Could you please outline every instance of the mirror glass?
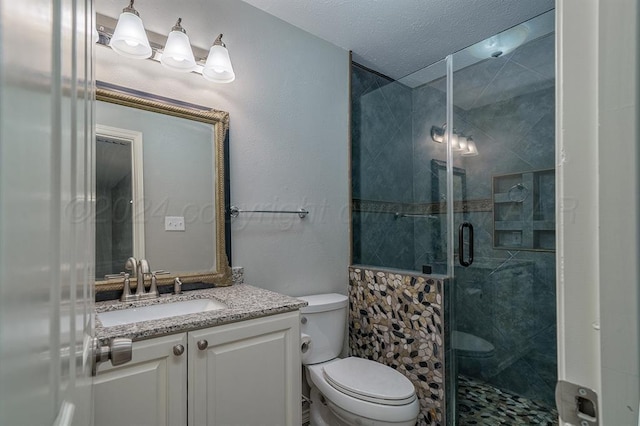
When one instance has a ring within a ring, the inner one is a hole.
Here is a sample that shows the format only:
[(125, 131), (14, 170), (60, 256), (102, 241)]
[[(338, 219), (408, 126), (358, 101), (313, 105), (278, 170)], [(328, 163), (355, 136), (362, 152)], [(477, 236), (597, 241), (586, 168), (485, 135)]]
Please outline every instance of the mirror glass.
[(96, 210), (95, 214), (96, 230), (95, 265), (96, 280), (100, 280), (109, 275), (121, 270), (127, 258), (133, 255), (139, 255), (134, 251), (133, 242), (133, 221), (132, 206), (133, 202), (132, 161), (132, 147), (131, 141), (110, 137), (96, 129)]
[[(446, 274), (446, 270), (442, 269), (446, 263), (446, 245), (443, 236), (447, 234), (447, 223), (444, 217), (446, 213), (447, 189), (446, 162), (432, 158), (431, 163), (431, 192), (432, 202), (438, 205), (438, 223), (433, 223), (432, 232), (433, 238), (432, 243), (434, 250), (434, 272), (439, 273)], [(458, 167), (453, 167), (453, 181), (454, 211), (463, 213), (463, 217), (467, 217), (465, 202), (467, 194), (466, 170)]]
[(96, 110), (96, 285), (122, 284), (122, 278), (116, 275), (124, 271), (124, 264), (129, 256), (147, 259), (152, 270), (168, 271), (169, 275), (160, 275), (160, 283), (171, 281), (176, 275), (187, 282), (200, 281), (222, 283), (230, 273), (225, 241), (225, 208), (224, 149), (229, 114), (125, 89), (109, 87), (98, 88)]

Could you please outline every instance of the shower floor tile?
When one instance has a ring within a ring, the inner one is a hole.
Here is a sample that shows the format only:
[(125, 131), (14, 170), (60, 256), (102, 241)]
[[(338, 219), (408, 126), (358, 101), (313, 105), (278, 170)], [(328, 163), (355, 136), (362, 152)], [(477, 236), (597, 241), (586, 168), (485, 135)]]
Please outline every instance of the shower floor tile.
[(459, 375), (458, 388), (458, 405), (459, 419), (458, 424), (462, 426), (473, 425), (487, 426), (504, 425), (546, 425), (551, 426), (558, 425), (556, 408), (551, 408), (509, 392), (501, 390), (483, 382), (478, 381)]

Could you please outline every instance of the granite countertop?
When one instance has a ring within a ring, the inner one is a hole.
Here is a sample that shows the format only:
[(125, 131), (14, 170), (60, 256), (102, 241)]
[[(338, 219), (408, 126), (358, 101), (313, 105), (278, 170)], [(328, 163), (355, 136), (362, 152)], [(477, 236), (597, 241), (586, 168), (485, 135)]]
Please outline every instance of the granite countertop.
[(118, 337), (130, 338), (135, 341), (204, 328), (260, 317), (298, 310), (307, 305), (307, 302), (288, 296), (244, 284), (239, 284), (232, 286), (190, 291), (177, 295), (160, 296), (160, 298), (134, 302), (109, 301), (96, 303), (95, 308), (96, 313), (160, 304), (198, 299), (216, 299), (224, 303), (228, 308), (211, 311), (108, 327), (104, 327), (96, 315), (96, 336), (102, 344), (106, 344), (110, 339)]

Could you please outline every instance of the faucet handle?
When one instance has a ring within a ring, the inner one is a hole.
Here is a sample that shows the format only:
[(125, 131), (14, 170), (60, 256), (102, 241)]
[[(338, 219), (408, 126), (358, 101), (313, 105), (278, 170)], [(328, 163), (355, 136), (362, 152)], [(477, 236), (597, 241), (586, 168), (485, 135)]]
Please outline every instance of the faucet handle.
[(174, 282), (174, 294), (181, 294), (182, 292), (182, 283), (179, 277), (175, 277)]
[(123, 286), (123, 292), (120, 300), (124, 302), (129, 301), (135, 299), (135, 295), (132, 295), (130, 285), (130, 276), (128, 273), (124, 273)]
[(157, 281), (156, 272), (152, 272), (151, 275), (151, 285), (149, 290), (148, 293), (154, 297), (159, 297), (159, 292), (157, 288)]

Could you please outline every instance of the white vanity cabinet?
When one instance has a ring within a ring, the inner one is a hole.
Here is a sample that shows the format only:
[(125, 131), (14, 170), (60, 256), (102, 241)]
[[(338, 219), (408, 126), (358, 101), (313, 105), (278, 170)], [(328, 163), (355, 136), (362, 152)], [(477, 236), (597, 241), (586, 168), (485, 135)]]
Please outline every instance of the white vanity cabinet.
[(187, 333), (182, 333), (133, 343), (132, 360), (126, 364), (116, 367), (106, 363), (100, 365), (94, 381), (94, 412), (95, 426), (133, 425), (140, 426), (182, 426), (187, 424)]
[[(299, 310), (286, 313), (237, 322), (133, 343), (133, 361), (118, 367), (101, 365), (95, 378), (95, 425), (191, 425), (196, 426), (252, 425), (297, 426), (301, 424), (301, 367), (299, 351)], [(178, 344), (186, 349), (180, 356), (173, 353)]]
[(301, 370), (299, 340), (299, 311), (249, 320), (188, 333), (189, 355), (189, 425), (264, 425), (297, 426), (301, 424)]

